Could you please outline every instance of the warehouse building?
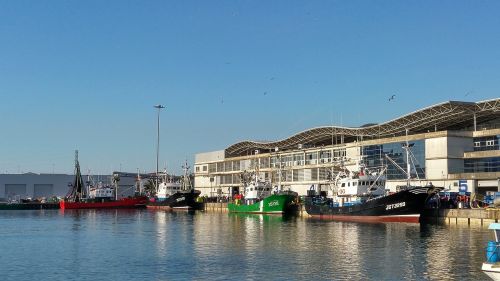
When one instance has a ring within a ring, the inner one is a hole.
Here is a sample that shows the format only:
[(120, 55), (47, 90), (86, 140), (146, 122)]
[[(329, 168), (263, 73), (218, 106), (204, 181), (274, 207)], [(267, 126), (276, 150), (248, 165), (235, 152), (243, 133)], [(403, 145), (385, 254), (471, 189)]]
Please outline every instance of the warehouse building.
[[(48, 198), (56, 196), (61, 198), (66, 196), (72, 187), (75, 176), (66, 174), (47, 174), (25, 173), (17, 174), (0, 174), (0, 201), (17, 201), (29, 198), (33, 199)], [(118, 186), (118, 193), (119, 197), (125, 197), (133, 195), (135, 190), (137, 174), (118, 172), (113, 172), (121, 177)], [(112, 184), (112, 175), (93, 175), (91, 179), (95, 182), (101, 182), (105, 184)], [(84, 175), (82, 177), (85, 182), (89, 180), (88, 176)]]

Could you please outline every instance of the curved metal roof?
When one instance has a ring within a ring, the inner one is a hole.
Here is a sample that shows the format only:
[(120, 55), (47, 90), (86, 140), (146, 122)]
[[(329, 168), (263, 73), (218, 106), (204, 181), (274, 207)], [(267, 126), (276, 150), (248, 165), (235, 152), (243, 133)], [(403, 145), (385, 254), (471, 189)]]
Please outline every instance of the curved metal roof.
[(364, 127), (355, 128), (334, 126), (326, 126), (309, 129), (291, 136), (285, 139), (271, 142), (241, 141), (230, 146), (225, 150), (227, 156), (237, 156), (256, 149), (269, 150), (274, 150), (275, 146), (281, 150), (295, 148), (300, 144), (304, 145), (322, 143), (331, 144), (333, 139), (342, 137), (347, 142), (354, 140), (359, 137), (368, 138), (377, 138), (404, 135), (407, 129), (412, 133), (419, 133), (437, 129), (440, 130), (450, 130), (462, 128), (473, 125), (474, 121), (474, 113), (478, 123), (494, 119), (499, 117), (499, 109), (500, 99), (486, 100), (488, 101), (472, 102), (448, 101), (428, 107), (422, 109), (380, 124), (376, 124)]

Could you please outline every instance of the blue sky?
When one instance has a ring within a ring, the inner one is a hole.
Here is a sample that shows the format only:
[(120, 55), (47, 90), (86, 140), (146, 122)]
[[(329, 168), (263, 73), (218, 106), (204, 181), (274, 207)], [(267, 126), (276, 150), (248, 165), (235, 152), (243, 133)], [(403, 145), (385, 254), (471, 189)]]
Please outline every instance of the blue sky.
[[(193, 162), (195, 153), (218, 150), (242, 140), (277, 140), (312, 127), (330, 125), (358, 126), (366, 123), (386, 121), (433, 104), (449, 100), (479, 101), (498, 97), (500, 80), (500, 1), (180, 1), (41, 1), (1, 0), (0, 5), (0, 172), (73, 173), (73, 151), (79, 148), (81, 167), (94, 173), (109, 173), (113, 170), (136, 171), (153, 171), (155, 166), (156, 118), (155, 104), (160, 103), (167, 107), (161, 112), (160, 163), (177, 173), (183, 161)], [(388, 98), (394, 94), (396, 98), (389, 103)]]

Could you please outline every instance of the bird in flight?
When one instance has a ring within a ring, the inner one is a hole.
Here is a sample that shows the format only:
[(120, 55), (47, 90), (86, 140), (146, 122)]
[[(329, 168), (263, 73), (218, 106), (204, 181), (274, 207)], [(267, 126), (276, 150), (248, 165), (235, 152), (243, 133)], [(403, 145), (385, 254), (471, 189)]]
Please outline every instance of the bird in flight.
[(388, 100), (389, 101), (394, 100), (394, 99), (396, 95), (392, 95)]

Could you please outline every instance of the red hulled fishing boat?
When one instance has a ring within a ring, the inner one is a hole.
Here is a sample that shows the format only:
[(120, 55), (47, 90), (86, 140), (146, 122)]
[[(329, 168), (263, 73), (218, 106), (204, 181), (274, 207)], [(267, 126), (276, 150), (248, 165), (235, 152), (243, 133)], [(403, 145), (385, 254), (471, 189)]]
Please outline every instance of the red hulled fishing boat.
[(75, 178), (70, 191), (64, 200), (60, 201), (60, 209), (99, 209), (122, 208), (135, 208), (144, 207), (149, 199), (145, 196), (137, 195), (133, 197), (122, 198), (118, 199), (117, 192), (119, 178), (118, 174), (113, 176), (113, 180), (114, 186), (98, 184), (91, 184), (91, 180), (87, 181), (87, 185), (84, 187), (78, 159), (78, 150), (75, 153)]

